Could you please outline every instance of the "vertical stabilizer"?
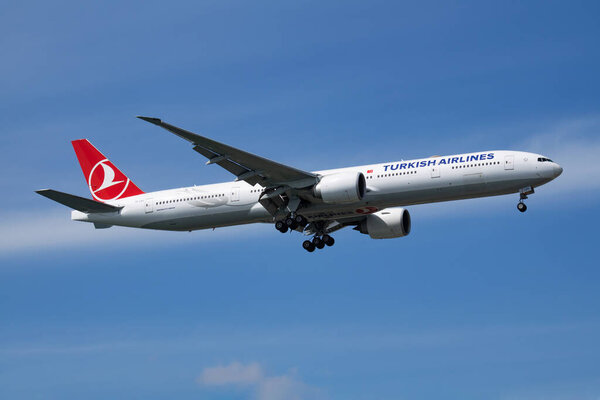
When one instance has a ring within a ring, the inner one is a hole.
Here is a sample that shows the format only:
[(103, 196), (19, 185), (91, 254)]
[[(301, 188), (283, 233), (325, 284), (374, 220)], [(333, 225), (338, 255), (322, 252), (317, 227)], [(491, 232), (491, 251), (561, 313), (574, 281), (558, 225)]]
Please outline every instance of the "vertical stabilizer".
[(71, 141), (92, 196), (97, 200), (102, 202), (124, 198), (133, 196), (145, 193), (138, 187), (122, 172), (86, 139)]

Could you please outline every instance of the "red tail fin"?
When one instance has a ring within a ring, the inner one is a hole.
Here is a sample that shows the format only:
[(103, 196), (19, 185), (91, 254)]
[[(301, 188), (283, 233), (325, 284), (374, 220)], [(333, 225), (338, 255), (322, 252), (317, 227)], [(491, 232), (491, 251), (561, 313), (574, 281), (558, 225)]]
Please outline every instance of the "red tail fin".
[(81, 139), (72, 141), (73, 147), (92, 195), (96, 200), (104, 202), (129, 197), (145, 193), (140, 189), (86, 139)]

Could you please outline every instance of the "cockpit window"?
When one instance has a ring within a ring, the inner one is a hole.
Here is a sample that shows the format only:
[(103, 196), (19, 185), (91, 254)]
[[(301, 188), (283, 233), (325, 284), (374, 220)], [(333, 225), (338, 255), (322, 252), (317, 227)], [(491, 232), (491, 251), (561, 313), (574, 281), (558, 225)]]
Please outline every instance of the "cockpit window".
[(551, 159), (542, 157), (540, 157), (536, 160), (539, 162), (554, 162)]

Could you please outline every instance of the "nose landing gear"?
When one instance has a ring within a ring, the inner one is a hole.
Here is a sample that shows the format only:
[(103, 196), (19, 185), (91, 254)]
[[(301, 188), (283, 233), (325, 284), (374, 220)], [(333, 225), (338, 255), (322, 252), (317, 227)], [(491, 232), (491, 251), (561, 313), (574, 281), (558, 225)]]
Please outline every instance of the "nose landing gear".
[(520, 199), (518, 205), (517, 203), (517, 208), (520, 212), (524, 213), (527, 209), (527, 205), (523, 201), (529, 197), (527, 196), (534, 193), (534, 188), (530, 186), (519, 190), (520, 195)]

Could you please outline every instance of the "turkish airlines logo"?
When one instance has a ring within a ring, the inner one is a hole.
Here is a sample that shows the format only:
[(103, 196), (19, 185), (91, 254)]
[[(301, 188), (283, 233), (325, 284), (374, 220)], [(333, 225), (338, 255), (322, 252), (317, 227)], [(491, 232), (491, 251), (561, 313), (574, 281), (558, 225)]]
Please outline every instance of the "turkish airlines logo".
[(355, 210), (356, 213), (365, 215), (367, 214), (371, 214), (376, 212), (379, 210), (375, 207), (371, 206), (367, 206), (365, 207), (359, 208)]
[(129, 184), (130, 180), (113, 166), (107, 158), (98, 162), (91, 170), (88, 179), (88, 185), (92, 194), (97, 200), (106, 201), (118, 199), (126, 190)]

